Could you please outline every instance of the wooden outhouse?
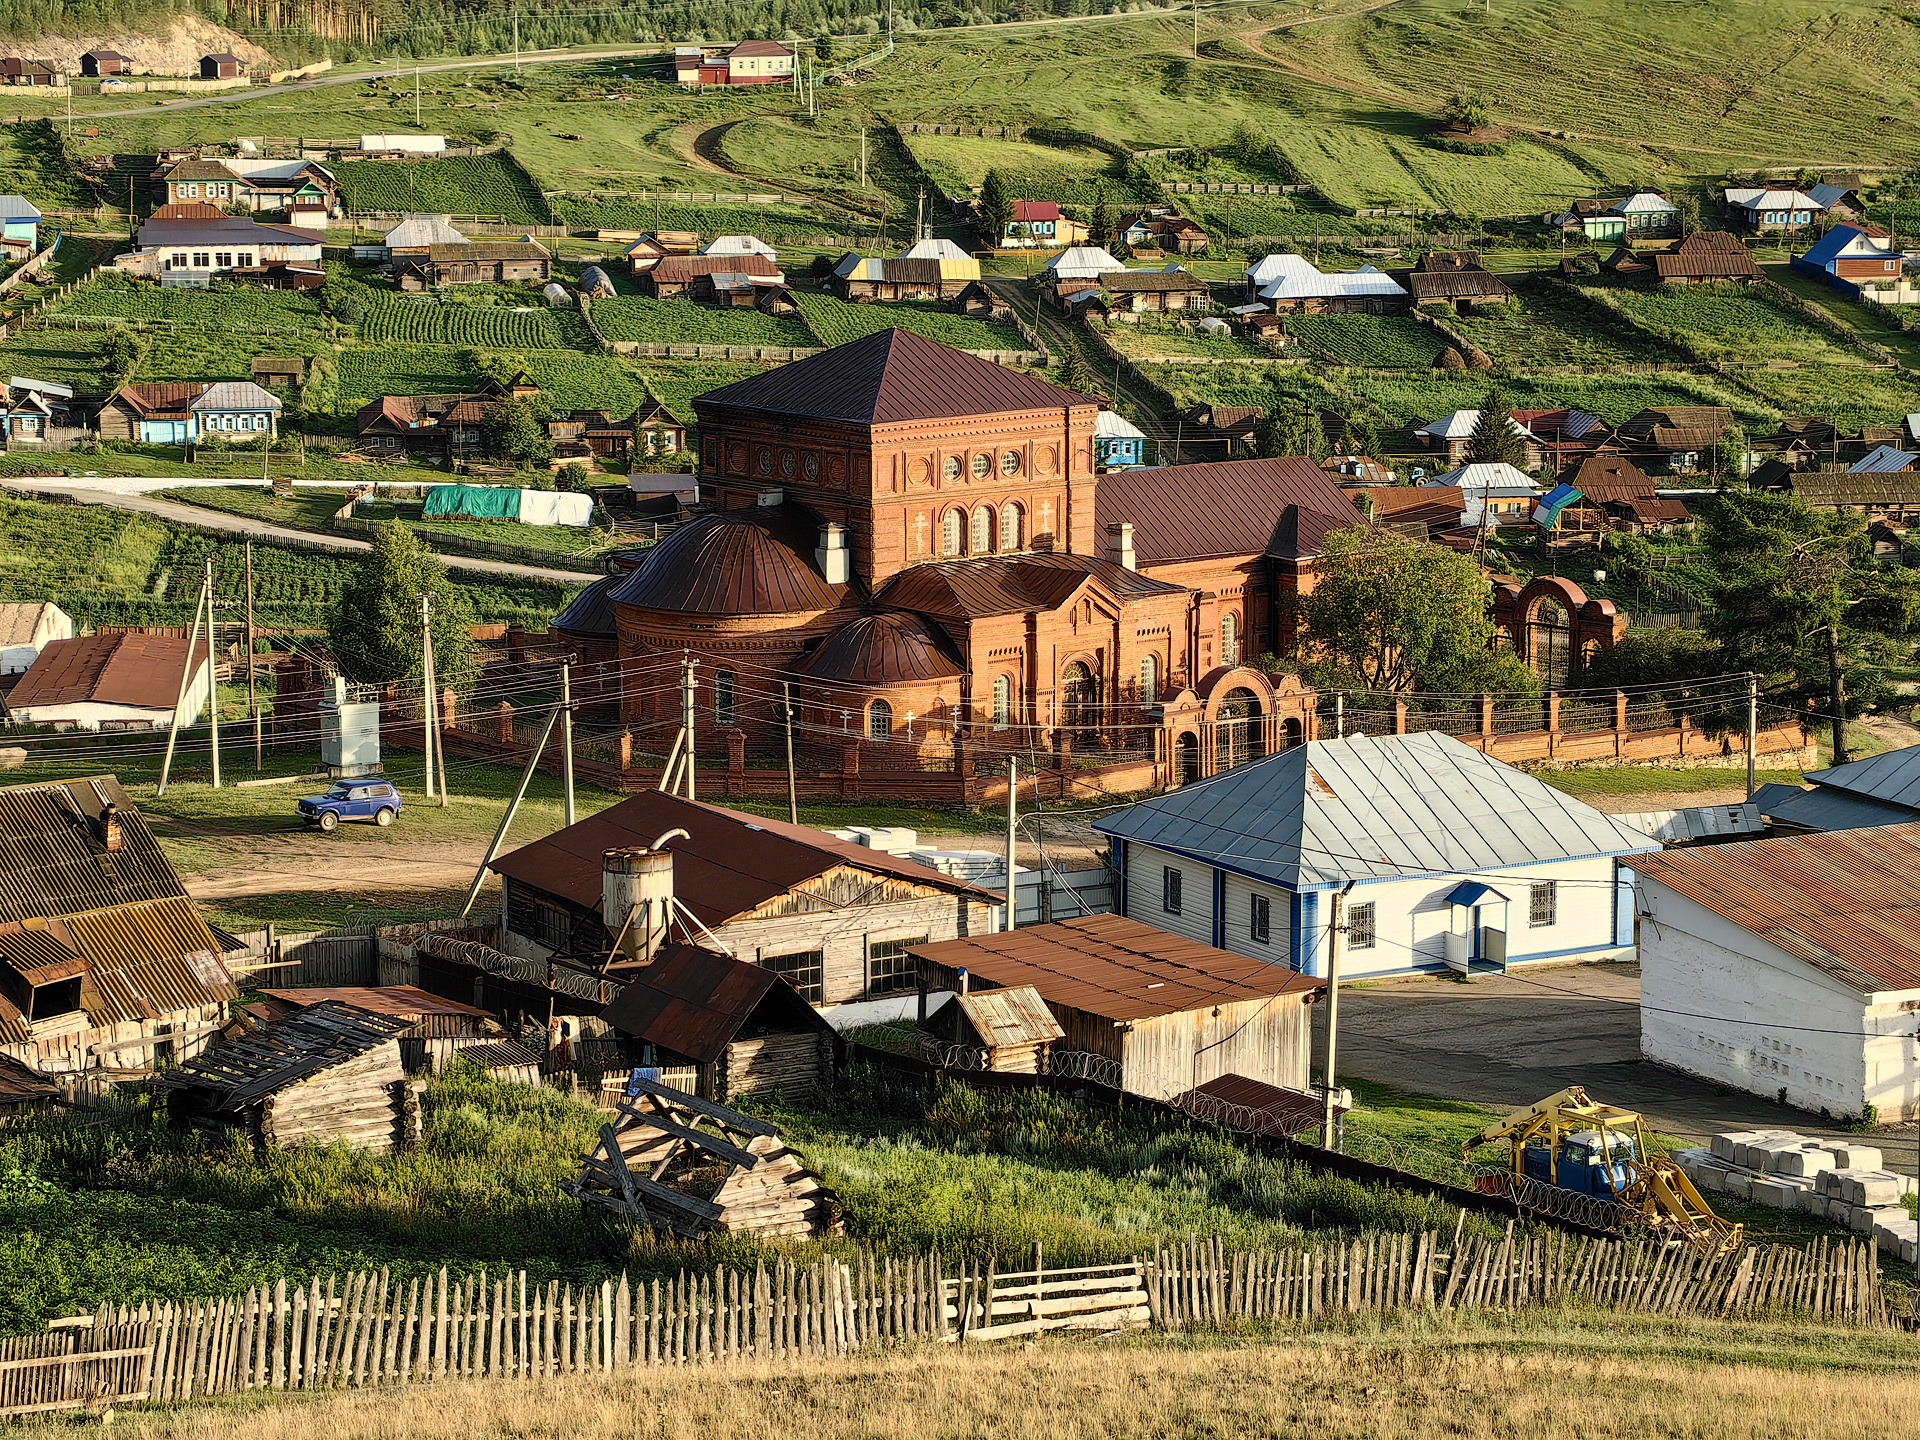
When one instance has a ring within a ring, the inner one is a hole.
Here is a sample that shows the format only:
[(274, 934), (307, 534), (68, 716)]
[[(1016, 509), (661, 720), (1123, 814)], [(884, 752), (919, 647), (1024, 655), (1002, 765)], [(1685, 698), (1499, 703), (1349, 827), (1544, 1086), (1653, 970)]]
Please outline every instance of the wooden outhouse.
[(1015, 987), (1032, 987), (1062, 1031), (1048, 1048), (1054, 1071), (1068, 1055), (1075, 1074), (1150, 1098), (1169, 1099), (1221, 1075), (1235, 1074), (1296, 1090), (1308, 1086), (1311, 1025), (1308, 1007), (1325, 983), (1268, 961), (1249, 959), (1121, 916), (1102, 914), (1004, 932), (909, 947), (918, 964), (923, 1027), (930, 993), (945, 991), (971, 998)]
[(1044, 1073), (1046, 1048), (1063, 1037), (1064, 1031), (1034, 987), (1024, 985), (983, 992), (957, 993), (930, 1013), (924, 1034), (935, 1046), (956, 1045), (979, 1051), (984, 1070), (1006, 1073)]
[(220, 1134), (241, 1131), (259, 1149), (309, 1142), (382, 1152), (411, 1146), (419, 1137), (418, 1098), (404, 1076), (398, 1037), (408, 1026), (406, 1019), (373, 1013), (328, 1000), (263, 1026), (249, 1017), (237, 1018), (226, 1036), (188, 1064), (158, 1073), (155, 1081), (169, 1093), (169, 1111), (174, 1123)]

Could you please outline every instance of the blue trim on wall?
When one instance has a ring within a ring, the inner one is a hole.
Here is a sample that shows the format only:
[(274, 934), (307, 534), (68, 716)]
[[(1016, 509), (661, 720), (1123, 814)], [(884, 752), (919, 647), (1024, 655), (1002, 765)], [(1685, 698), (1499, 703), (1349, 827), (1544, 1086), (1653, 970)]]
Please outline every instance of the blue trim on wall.
[(1307, 892), (1298, 897), (1300, 909), (1298, 933), (1301, 950), (1301, 973), (1317, 978), (1324, 978), (1323, 967), (1318, 953), (1317, 940), (1320, 907), (1318, 892)]
[(1212, 871), (1212, 942), (1215, 947), (1224, 949), (1226, 945), (1225, 890), (1225, 871), (1215, 867)]
[(1116, 913), (1124, 919), (1128, 913), (1128, 876), (1127, 857), (1131, 847), (1128, 843), (1122, 843), (1112, 848), (1116, 873)]
[(1302, 930), (1301, 921), (1301, 896), (1297, 893), (1292, 893), (1289, 897), (1289, 931), (1287, 961), (1290, 969), (1297, 973), (1301, 972), (1303, 963), (1301, 939)]

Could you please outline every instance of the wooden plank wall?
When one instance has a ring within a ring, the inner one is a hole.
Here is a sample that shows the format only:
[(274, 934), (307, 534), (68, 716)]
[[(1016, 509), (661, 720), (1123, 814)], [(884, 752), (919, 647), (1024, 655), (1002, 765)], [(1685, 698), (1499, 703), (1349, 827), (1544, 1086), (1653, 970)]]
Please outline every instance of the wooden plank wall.
[(694, 1273), (636, 1283), (625, 1277), (585, 1286), (530, 1282), (525, 1272), (396, 1280), (385, 1270), (290, 1285), (283, 1280), (217, 1300), (102, 1307), (89, 1326), (0, 1342), (0, 1417), (146, 1397), (175, 1402), (251, 1390), (302, 1390), (389, 1385), (449, 1377), (542, 1376), (650, 1365), (821, 1357), (916, 1341), (988, 1341), (1059, 1329), (1106, 1331), (1145, 1324), (1170, 1332), (1245, 1320), (1312, 1325), (1359, 1313), (1581, 1306), (1671, 1315), (1784, 1316), (1883, 1327), (1891, 1323), (1873, 1248), (1861, 1241), (1822, 1242), (1809, 1248), (1751, 1247), (1719, 1260), (1655, 1244), (1508, 1229), (1503, 1238), (1444, 1241), (1439, 1233), (1370, 1235), (1284, 1251), (1230, 1252), (1217, 1240), (1157, 1250), (1152, 1256), (1109, 1266), (1045, 1268), (998, 1274), (993, 1267), (963, 1266), (949, 1277), (938, 1254), (905, 1260), (856, 1249), (851, 1259)]

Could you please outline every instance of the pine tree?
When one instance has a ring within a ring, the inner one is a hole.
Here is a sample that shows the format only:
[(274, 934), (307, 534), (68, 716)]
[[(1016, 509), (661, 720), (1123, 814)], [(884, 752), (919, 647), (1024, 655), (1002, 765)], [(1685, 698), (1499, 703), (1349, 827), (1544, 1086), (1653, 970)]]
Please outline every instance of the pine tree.
[(985, 240), (996, 247), (1003, 243), (1013, 219), (1015, 202), (999, 170), (995, 168), (987, 170), (977, 205), (980, 227)]
[(1497, 384), (1489, 392), (1480, 410), (1478, 420), (1468, 446), (1467, 458), (1470, 463), (1505, 463), (1521, 469), (1525, 468), (1525, 443), (1512, 424), (1509, 404), (1503, 390)]
[(1346, 454), (1371, 457), (1378, 451), (1380, 443), (1377, 429), (1372, 420), (1365, 412), (1355, 409), (1344, 417), (1343, 448)]
[(1092, 244), (1098, 247), (1106, 247), (1114, 244), (1116, 228), (1115, 219), (1106, 189), (1102, 187), (1098, 190), (1091, 223)]
[(1083, 394), (1093, 394), (1096, 382), (1092, 372), (1076, 346), (1069, 345), (1062, 363), (1059, 384), (1065, 388)]
[(830, 66), (835, 60), (835, 49), (833, 35), (828, 31), (823, 29), (815, 42), (814, 55), (816, 63), (822, 66)]

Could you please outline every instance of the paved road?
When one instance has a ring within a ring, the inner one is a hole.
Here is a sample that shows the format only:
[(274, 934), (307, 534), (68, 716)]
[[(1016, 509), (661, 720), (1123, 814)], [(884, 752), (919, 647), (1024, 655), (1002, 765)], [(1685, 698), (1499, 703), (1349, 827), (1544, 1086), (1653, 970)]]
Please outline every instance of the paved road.
[[(240, 535), (285, 546), (331, 552), (354, 553), (370, 550), (370, 543), (360, 539), (301, 530), (115, 488), (94, 485), (87, 482), (5, 479), (0, 486), (28, 496), (52, 496), (146, 514), (189, 526)], [(445, 554), (441, 557), (451, 571), (534, 579), (572, 585), (587, 583), (599, 572), (581, 572)], [(176, 481), (142, 481), (171, 487)], [(101, 477), (110, 481), (124, 477)]]
[[(1337, 1067), (1341, 1075), (1362, 1077), (1414, 1092), (1472, 1101), (1503, 1110), (1519, 1108), (1578, 1083), (1597, 1099), (1643, 1111), (1654, 1129), (1702, 1143), (1717, 1130), (1771, 1128), (1841, 1138), (1848, 1134), (1832, 1122), (1680, 1074), (1641, 1059), (1639, 1043), (1639, 967), (1633, 964), (1552, 967), (1477, 979), (1393, 982), (1342, 989)], [(1865, 1141), (1883, 1147), (1889, 1163), (1911, 1174), (1915, 1163), (1914, 1125), (1883, 1126)]]

